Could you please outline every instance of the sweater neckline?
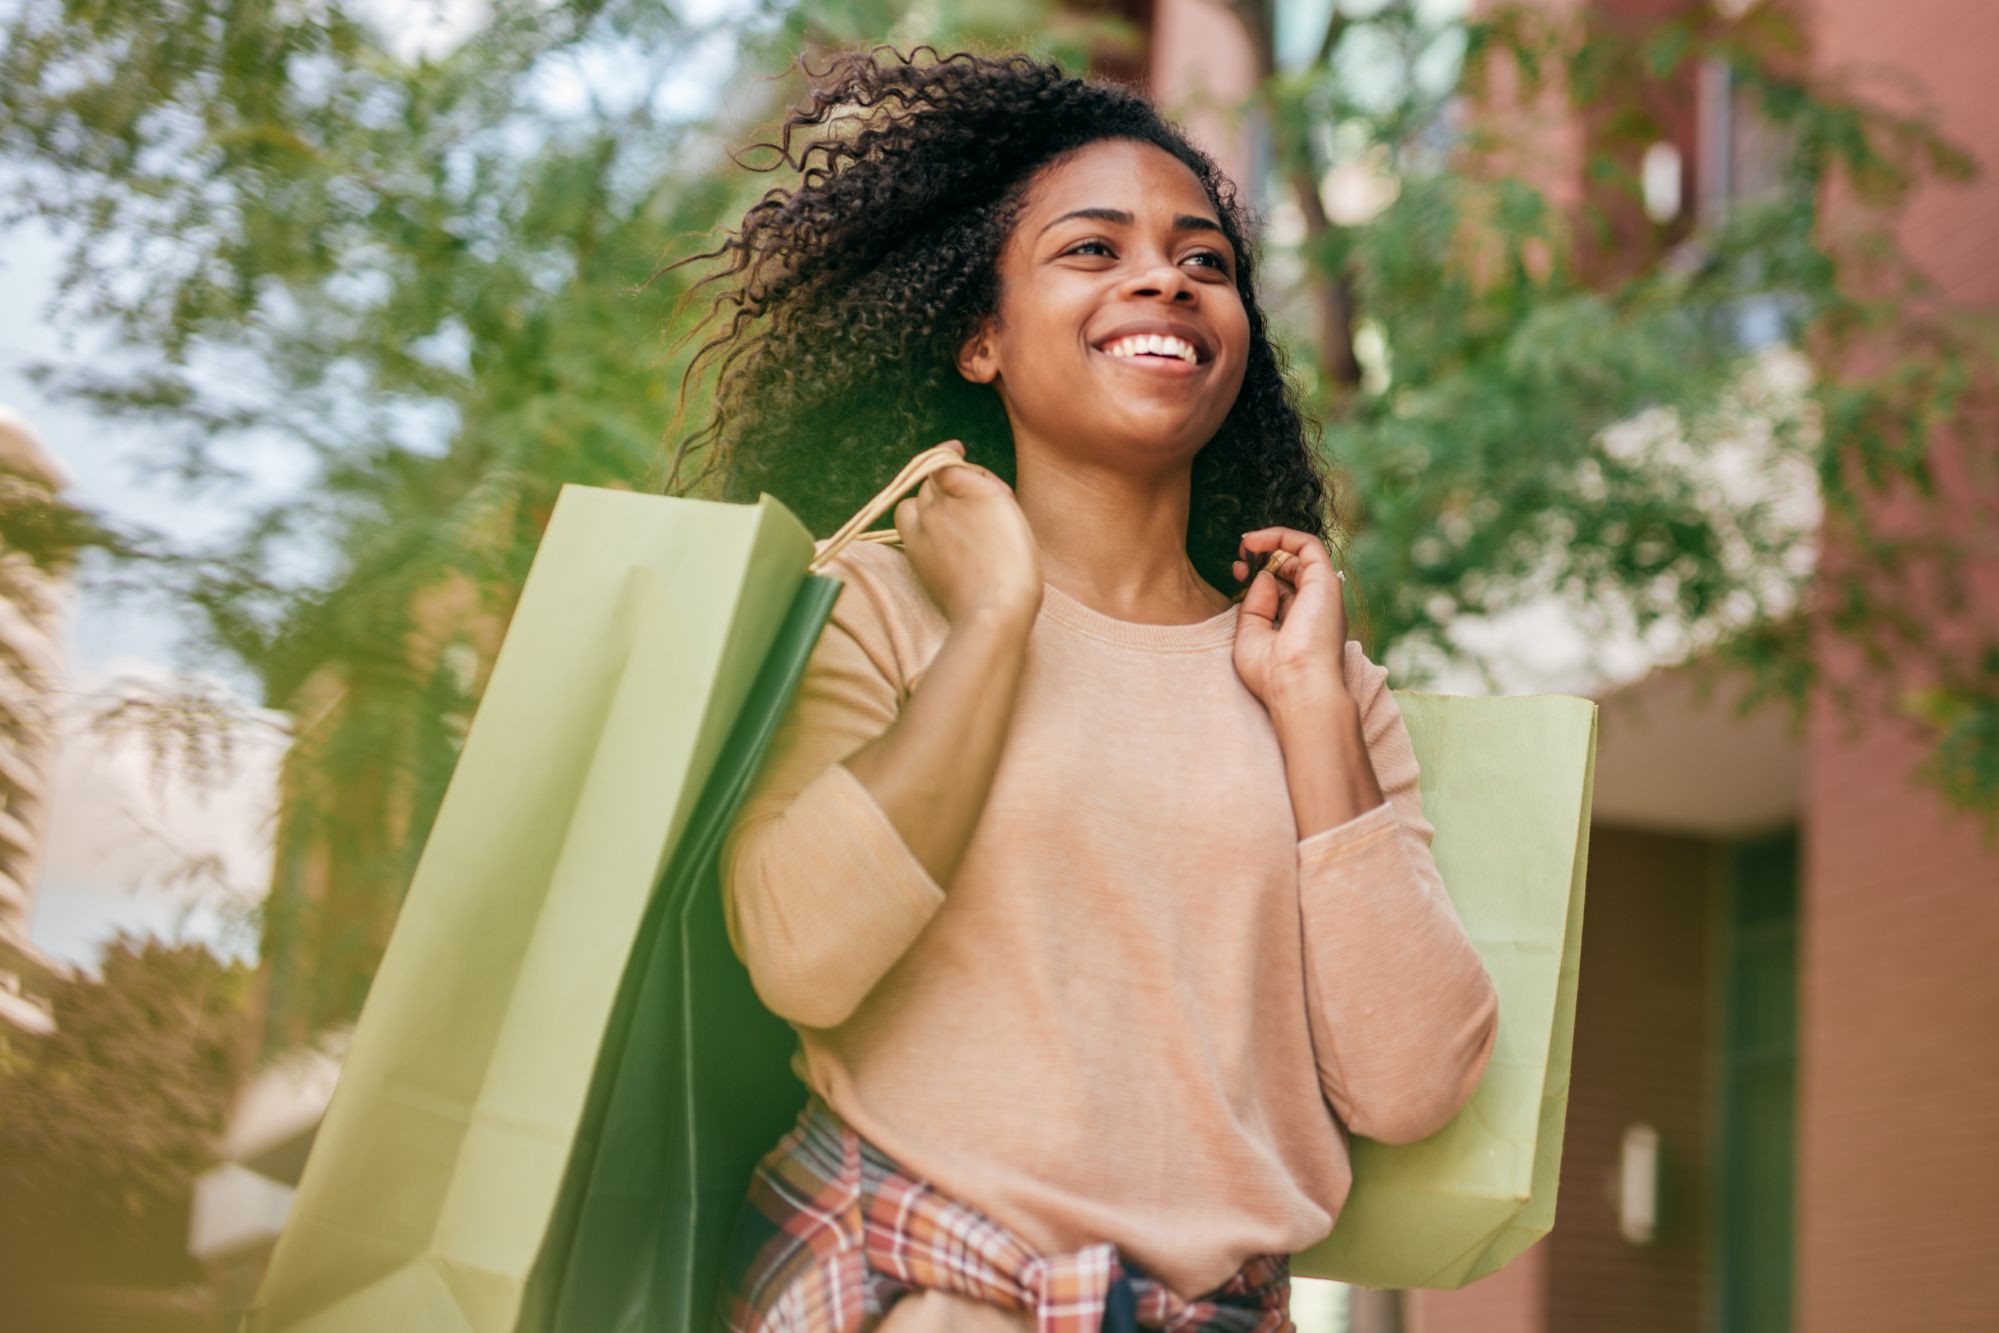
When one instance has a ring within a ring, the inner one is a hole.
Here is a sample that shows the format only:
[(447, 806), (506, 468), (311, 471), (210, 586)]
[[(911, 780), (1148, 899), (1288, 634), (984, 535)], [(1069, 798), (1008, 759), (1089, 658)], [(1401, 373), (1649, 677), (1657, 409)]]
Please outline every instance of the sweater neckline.
[(1052, 621), (1096, 638), (1130, 647), (1171, 651), (1206, 648), (1233, 643), (1240, 603), (1232, 603), (1228, 608), (1202, 621), (1183, 623), (1153, 623), (1122, 620), (1098, 611), (1045, 580), (1041, 613)]

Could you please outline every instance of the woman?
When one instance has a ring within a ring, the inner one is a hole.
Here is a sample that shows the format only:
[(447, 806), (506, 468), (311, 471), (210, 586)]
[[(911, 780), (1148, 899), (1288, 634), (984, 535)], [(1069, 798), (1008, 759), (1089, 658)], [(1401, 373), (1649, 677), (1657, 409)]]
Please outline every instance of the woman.
[(725, 1261), (722, 1322), (741, 1333), (1161, 1327), (1287, 1329), (1288, 1256), (1329, 1233), (1349, 1189), (1348, 1134), (1406, 1143), (1441, 1129), (1478, 1085), (1496, 1033), (1496, 992), (1442, 889), (1417, 793), (1417, 765), (1382, 669), (1348, 639), (1341, 583), (1326, 549), (1327, 489), (1258, 305), (1246, 218), (1222, 172), (1140, 97), (1019, 56), (993, 59), (924, 49), (839, 56), (784, 128), (815, 132), (797, 188), (770, 192), (722, 246), (735, 314), (709, 426), (733, 499), (770, 491), (829, 533), (917, 451), (945, 438), (965, 454), (892, 511), (902, 546), (852, 543), (830, 565), (845, 585), (782, 729), (723, 851), (729, 933), (762, 998), (800, 1032), (795, 1068), (814, 1094), (797, 1126), (761, 1164)]

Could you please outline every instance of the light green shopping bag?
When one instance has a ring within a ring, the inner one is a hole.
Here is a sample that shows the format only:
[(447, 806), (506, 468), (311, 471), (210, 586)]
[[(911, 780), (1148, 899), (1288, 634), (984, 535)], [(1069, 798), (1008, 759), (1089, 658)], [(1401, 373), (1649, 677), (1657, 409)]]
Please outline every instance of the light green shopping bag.
[(246, 1329), (435, 1332), (516, 1328), (527, 1280), (547, 1235), (612, 1007), (646, 904), (765, 657), (807, 575), (813, 537), (771, 496), (754, 505), (714, 503), (572, 486), (562, 490), (367, 1003)]
[[(920, 453), (815, 556), (812, 534), (773, 496), (740, 505), (566, 485), (558, 499), (364, 1008), (286, 1223), (244, 1326), (248, 1333), (540, 1333), (564, 1327), (668, 1329), (657, 1287), (686, 1238), (601, 1222), (630, 1214), (626, 1196), (658, 1199), (685, 1174), (643, 1181), (643, 1163), (599, 1154), (617, 1141), (612, 1097), (657, 1063), (640, 1038), (644, 984), (676, 890), (712, 878), (718, 837), (805, 667), (842, 585), (819, 572), (845, 541), (882, 538), (862, 531), (927, 474), (964, 461), (944, 445)], [(788, 1071), (771, 1038), (780, 1020), (740, 1031), (775, 1079), (713, 1089), (723, 1099), (749, 1085), (787, 1088)], [(771, 1102), (733, 1118), (737, 1131), (772, 1141), (796, 1108)], [(660, 1105), (655, 1137), (660, 1148), (686, 1143), (693, 1121)], [(714, 993), (740, 1010), (748, 979), (724, 976)], [(635, 1293), (638, 1302), (606, 1318), (602, 1305)]]
[(1499, 1028), (1490, 1065), (1469, 1102), (1445, 1128), (1418, 1143), (1392, 1146), (1357, 1137), (1352, 1140), (1353, 1189), (1329, 1238), (1293, 1259), (1293, 1273), (1377, 1288), (1457, 1288), (1500, 1269), (1553, 1226), (1570, 1073), (1596, 745), (1597, 704), (1582, 697), (1552, 695), (1487, 698), (1394, 692), (1418, 759), (1423, 811), (1436, 830), (1432, 851), (1451, 899), (1499, 993)]

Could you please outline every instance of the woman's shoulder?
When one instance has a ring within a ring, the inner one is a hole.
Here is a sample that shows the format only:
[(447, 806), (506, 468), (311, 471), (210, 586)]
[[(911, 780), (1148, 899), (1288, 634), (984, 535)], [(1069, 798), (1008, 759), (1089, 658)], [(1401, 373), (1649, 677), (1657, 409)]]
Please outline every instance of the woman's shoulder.
[[(820, 571), (846, 585), (833, 613), (857, 632), (877, 635), (888, 644), (911, 678), (928, 664), (950, 627), (902, 549), (886, 542), (849, 541)], [(831, 538), (814, 542), (815, 555), (823, 553)]]
[[(910, 616), (937, 611), (908, 557), (899, 547), (886, 542), (853, 540), (849, 542), (822, 567), (823, 572), (848, 584), (866, 589), (870, 596), (884, 600), (894, 612)], [(824, 538), (814, 542), (815, 556), (824, 552), (832, 538)]]
[(1358, 640), (1349, 639), (1345, 645), (1343, 672), (1345, 688), (1360, 710), (1365, 734), (1371, 742), (1378, 742), (1398, 714), (1388, 681), (1388, 669), (1370, 658)]
[[(1370, 659), (1359, 640), (1348, 639), (1345, 644), (1343, 671), (1345, 682), (1350, 691), (1364, 685), (1370, 695), (1386, 681), (1387, 668)], [(1362, 697), (1357, 693), (1356, 698)]]

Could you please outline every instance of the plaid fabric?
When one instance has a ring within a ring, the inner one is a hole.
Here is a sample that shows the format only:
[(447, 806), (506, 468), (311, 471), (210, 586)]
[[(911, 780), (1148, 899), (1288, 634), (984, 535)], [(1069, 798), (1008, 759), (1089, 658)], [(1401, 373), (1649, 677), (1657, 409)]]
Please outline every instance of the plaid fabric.
[(944, 1289), (1037, 1315), (1037, 1333), (1079, 1333), (1144, 1328), (1186, 1333), (1295, 1333), (1288, 1316), (1289, 1256), (1256, 1255), (1222, 1285), (1192, 1301), (1185, 1300), (1102, 1242), (1059, 1257), (1039, 1255), (998, 1222), (912, 1178), (813, 1094), (794, 1129), (759, 1163), (725, 1255), (716, 1327), (729, 1333), (860, 1333), (875, 1326), (897, 1299), (917, 1288)]

